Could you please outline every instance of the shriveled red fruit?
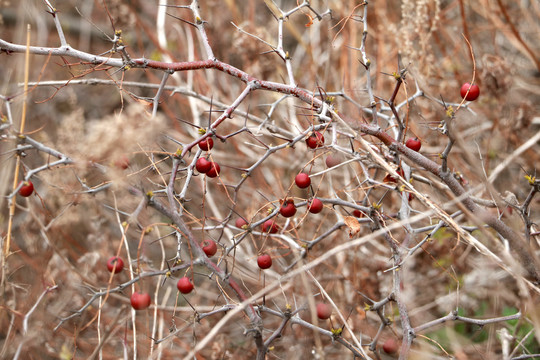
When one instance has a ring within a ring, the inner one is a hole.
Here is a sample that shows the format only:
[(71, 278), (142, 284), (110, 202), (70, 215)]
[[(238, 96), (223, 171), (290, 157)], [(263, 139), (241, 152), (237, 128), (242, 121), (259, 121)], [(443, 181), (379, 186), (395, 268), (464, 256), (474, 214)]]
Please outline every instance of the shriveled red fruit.
[(324, 145), (324, 137), (320, 132), (316, 131), (306, 139), (306, 143), (309, 148), (314, 149), (315, 149)]
[(199, 141), (198, 145), (201, 150), (206, 151), (210, 150), (212, 149), (214, 144), (213, 139), (209, 137), (203, 140)]
[(243, 228), (243, 226), (248, 225), (247, 221), (245, 219), (241, 218), (237, 218), (235, 222), (235, 226), (239, 228)]
[(323, 204), (321, 200), (317, 198), (312, 198), (308, 203), (308, 209), (310, 213), (316, 214), (322, 211), (323, 207)]
[(151, 303), (151, 299), (149, 294), (144, 292), (134, 292), (131, 297), (130, 299), (131, 305), (135, 310), (143, 310), (149, 307)]
[(383, 345), (383, 351), (388, 354), (394, 354), (396, 353), (398, 349), (398, 345), (396, 341), (392, 338), (390, 338), (386, 340)]
[(285, 217), (291, 217), (295, 215), (297, 211), (297, 210), (294, 204), (294, 200), (289, 199), (285, 201), (284, 201), (280, 209), (280, 214)]
[(264, 255), (260, 255), (257, 259), (257, 263), (259, 267), (260, 268), (264, 270), (270, 268), (272, 265), (272, 260), (271, 256), (267, 254), (262, 254)]
[(177, 285), (178, 290), (183, 294), (187, 294), (191, 292), (193, 290), (194, 286), (188, 277), (183, 277), (178, 280)]
[(421, 146), (421, 141), (417, 138), (410, 138), (406, 141), (405, 145), (412, 150), (417, 152), (420, 150)]
[(339, 165), (341, 162), (339, 155), (335, 154), (331, 154), (326, 157), (325, 162), (326, 166), (329, 168)]
[(200, 157), (196, 162), (195, 166), (196, 170), (200, 172), (201, 173), (206, 173), (210, 170), (212, 166), (212, 162), (207, 160), (206, 158)]
[(124, 266), (124, 262), (121, 258), (116, 256), (113, 256), (108, 259), (107, 263), (107, 267), (109, 272), (114, 272), (115, 274), (119, 273), (123, 270)]
[(322, 320), (324, 320), (329, 319), (332, 313), (332, 308), (330, 305), (323, 303), (318, 303), (316, 306), (317, 317)]
[(215, 241), (208, 239), (207, 239), (200, 243), (203, 250), (208, 257), (211, 257), (216, 254), (217, 250), (217, 245)]
[[(475, 84), (471, 85), (469, 82), (463, 84), (460, 90), (460, 93), (461, 97), (468, 101), (472, 101), (476, 100), (479, 96), (480, 92), (479, 86)], [(468, 93), (467, 95), (467, 91), (469, 91)]]
[(24, 197), (28, 197), (33, 193), (34, 189), (33, 183), (30, 181), (25, 181), (22, 186), (19, 190), (19, 195), (23, 196)]
[(278, 232), (279, 228), (275, 221), (271, 219), (269, 219), (263, 223), (262, 228), (263, 232), (273, 234)]
[(296, 175), (295, 180), (296, 185), (300, 188), (306, 188), (310, 186), (311, 182), (311, 180), (308, 174), (304, 173), (298, 173), (300, 174)]
[(215, 162), (211, 162), (211, 167), (206, 173), (207, 176), (211, 178), (217, 177), (220, 172), (220, 165)]

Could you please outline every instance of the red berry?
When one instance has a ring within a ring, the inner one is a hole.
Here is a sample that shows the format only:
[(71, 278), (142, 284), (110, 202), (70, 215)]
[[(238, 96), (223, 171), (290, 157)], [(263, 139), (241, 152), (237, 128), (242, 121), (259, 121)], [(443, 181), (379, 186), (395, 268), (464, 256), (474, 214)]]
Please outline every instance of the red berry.
[(206, 173), (210, 170), (212, 166), (212, 162), (207, 160), (208, 159), (204, 158), (200, 157), (196, 162), (195, 168), (201, 173)]
[(323, 204), (321, 200), (317, 198), (312, 198), (308, 203), (308, 209), (310, 213), (316, 214), (322, 211), (323, 207)]
[(322, 320), (324, 320), (329, 319), (332, 313), (332, 308), (330, 305), (322, 303), (318, 303), (316, 306), (316, 310), (318, 318)]
[(294, 201), (289, 199), (289, 200), (284, 201), (280, 209), (280, 214), (285, 217), (290, 217), (294, 216), (297, 211), (297, 210), (294, 204)]
[(200, 148), (201, 149), (205, 151), (211, 150), (213, 147), (214, 143), (212, 138), (209, 137), (205, 139), (200, 141), (199, 142), (198, 144)]
[[(391, 183), (396, 183), (399, 181), (395, 177), (388, 173), (383, 180), (384, 183), (393, 182)], [(399, 168), (395, 171), (402, 177), (404, 177), (404, 173), (402, 169), (400, 168)]]
[(360, 218), (364, 217), (365, 216), (364, 213), (359, 210), (355, 209), (354, 211), (353, 209), (353, 216)]
[(211, 162), (211, 167), (206, 173), (207, 176), (211, 178), (217, 177), (220, 172), (220, 165), (215, 162)]
[(194, 286), (188, 277), (183, 277), (178, 280), (177, 285), (178, 290), (183, 294), (187, 294), (191, 292), (193, 290)]
[(246, 225), (248, 225), (248, 224), (246, 220), (242, 218), (237, 218), (235, 222), (235, 226), (238, 228), (242, 228)]
[(417, 152), (420, 150), (421, 146), (421, 141), (417, 138), (410, 138), (406, 141), (405, 145), (412, 150)]
[(324, 136), (319, 132), (316, 131), (306, 139), (306, 143), (309, 148), (314, 149), (315, 149), (324, 145)]
[(394, 354), (396, 353), (398, 349), (398, 345), (396, 341), (392, 338), (390, 338), (386, 340), (383, 345), (383, 351), (388, 354)]
[(311, 180), (308, 174), (304, 173), (299, 173), (295, 178), (295, 182), (298, 187), (301, 188), (306, 188), (310, 186), (311, 182)]
[(149, 307), (151, 303), (151, 299), (149, 294), (144, 292), (134, 292), (131, 297), (130, 301), (133, 308), (133, 309), (138, 310), (143, 310)]
[(107, 267), (109, 272), (114, 272), (115, 274), (119, 273), (123, 270), (124, 266), (124, 262), (123, 261), (120, 257), (114, 256), (108, 259), (107, 263)]
[(208, 257), (211, 257), (216, 254), (217, 250), (217, 245), (215, 241), (209, 239), (205, 239), (201, 244), (201, 246), (203, 250)]
[(272, 265), (272, 260), (271, 256), (267, 254), (262, 254), (264, 255), (260, 255), (257, 259), (257, 263), (260, 269), (267, 269), (271, 267)]
[(33, 193), (34, 187), (32, 182), (30, 181), (25, 181), (27, 182), (23, 182), (23, 186), (19, 189), (19, 194), (24, 197), (28, 197)]
[(263, 223), (262, 228), (263, 232), (273, 234), (278, 232), (279, 228), (275, 221), (271, 219), (269, 219)]
[(128, 158), (127, 155), (123, 154), (118, 158), (114, 161), (115, 168), (116, 167), (124, 170), (128, 168), (130, 163)]
[[(479, 86), (475, 84), (474, 83), (471, 87), (470, 83), (467, 83), (463, 84), (460, 90), (461, 97), (468, 101), (472, 101), (476, 100), (479, 96), (480, 92)], [(468, 93), (467, 95), (467, 91), (469, 91)]]

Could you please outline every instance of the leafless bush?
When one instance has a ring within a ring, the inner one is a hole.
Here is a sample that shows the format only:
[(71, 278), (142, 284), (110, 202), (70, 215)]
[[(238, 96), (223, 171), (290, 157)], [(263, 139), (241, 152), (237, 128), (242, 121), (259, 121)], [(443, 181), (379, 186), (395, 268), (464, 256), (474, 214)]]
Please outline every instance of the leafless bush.
[[(536, 38), (540, 15), (538, 3), (505, 5), (496, 0), (475, 3), (403, 0), (401, 4), (330, 1), (212, 1), (170, 4), (166, 1), (48, 2), (23, 8), (11, 3), (3, 4), (0, 42), (2, 167), (2, 269), (1, 356), (8, 358), (248, 358), (477, 359), (492, 358), (517, 359), (539, 357), (539, 315), (538, 212), (540, 181), (536, 178), (540, 133), (538, 126), (539, 65)], [(149, 292), (153, 304), (146, 310), (134, 310), (128, 305), (134, 292)], [(462, 82), (479, 84), (480, 98), (470, 103), (459, 96)], [(107, 271), (107, 258), (123, 257), (126, 269), (116, 275)], [(185, 276), (193, 282), (195, 290), (185, 295), (176, 290), (176, 281)], [(219, 175), (197, 169), (200, 158), (220, 165)], [(200, 245), (206, 238), (218, 243), (218, 252), (209, 258)], [(256, 261), (262, 253), (272, 256), (272, 267), (261, 271)], [(318, 318), (317, 307), (322, 302), (332, 307), (330, 320)], [(310, 175), (311, 185), (300, 188), (294, 180), (300, 172)], [(30, 180), (36, 191), (26, 199), (17, 192)], [(297, 213), (283, 217), (281, 207), (292, 201)], [(405, 141), (416, 138), (422, 143), (419, 151)], [(323, 210), (313, 214), (313, 202), (321, 200)], [(214, 141), (207, 151), (200, 142)], [(247, 224), (237, 228), (238, 218)]]

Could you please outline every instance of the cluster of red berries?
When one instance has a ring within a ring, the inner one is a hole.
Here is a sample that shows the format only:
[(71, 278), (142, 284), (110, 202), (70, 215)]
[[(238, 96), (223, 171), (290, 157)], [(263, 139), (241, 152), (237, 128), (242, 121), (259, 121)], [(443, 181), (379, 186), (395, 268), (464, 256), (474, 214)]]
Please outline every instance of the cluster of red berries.
[[(205, 173), (208, 177), (213, 178), (218, 176), (220, 172), (220, 166), (215, 162), (210, 161), (206, 158), (202, 157), (196, 161), (195, 168), (201, 173)], [(205, 139), (200, 141), (199, 141), (198, 145), (200, 149), (204, 151), (208, 151), (212, 149), (214, 145), (213, 139), (209, 137)]]

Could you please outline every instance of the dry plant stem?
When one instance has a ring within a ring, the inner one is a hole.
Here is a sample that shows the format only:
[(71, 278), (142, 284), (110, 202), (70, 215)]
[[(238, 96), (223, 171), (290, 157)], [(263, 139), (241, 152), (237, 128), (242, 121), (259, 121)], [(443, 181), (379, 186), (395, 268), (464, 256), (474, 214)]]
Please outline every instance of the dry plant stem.
[(495, 216), (480, 208), (474, 203), (468, 194), (459, 183), (452, 173), (443, 171), (442, 167), (433, 161), (397, 142), (386, 133), (381, 130), (367, 124), (359, 124), (359, 130), (364, 133), (375, 136), (391, 149), (404, 155), (418, 165), (429, 171), (440, 178), (449, 188), (455, 196), (461, 199), (461, 201), (469, 211), (496, 231), (502, 236), (509, 241), (513, 250), (517, 253), (521, 262), (528, 273), (535, 283), (540, 284), (540, 275), (536, 261), (532, 256), (524, 239), (515, 232)]
[(458, 315), (457, 311), (452, 311), (447, 315), (438, 319), (431, 321), (414, 328), (414, 332), (418, 333), (437, 325), (441, 324), (447, 321), (462, 321), (468, 323), (474, 324), (479, 326), (483, 326), (494, 323), (520, 319), (522, 315), (521, 312), (519, 312), (513, 315), (482, 320), (471, 318), (465, 317)]
[(497, 0), (497, 3), (500, 9), (512, 32), (521, 45), (523, 46), (530, 57), (535, 64), (537, 71), (540, 71), (540, 60), (535, 53), (525, 42), (519, 33), (519, 32), (513, 23), (511, 18), (501, 0)]
[[(172, 210), (163, 205), (155, 199), (149, 198), (148, 205), (170, 218), (173, 222), (188, 240), (190, 243), (191, 249), (195, 258), (199, 260), (200, 264), (205, 266), (214, 273), (219, 276), (222, 281), (230, 286), (241, 301), (245, 301), (247, 298), (240, 286), (229, 274), (227, 274), (206, 256), (199, 243), (195, 238), (189, 228), (185, 224), (181, 216), (174, 210)], [(255, 310), (252, 305), (249, 305), (246, 312), (256, 332), (260, 332), (261, 321), (260, 317)], [(140, 197), (145, 195), (139, 193)]]
[[(332, 340), (339, 343), (344, 346), (351, 351), (353, 355), (361, 359), (369, 359), (363, 356), (363, 350), (356, 347), (350, 343), (340, 336), (335, 336), (332, 332), (314, 325), (311, 323), (301, 319), (297, 314), (300, 311), (304, 309), (300, 308), (291, 313), (289, 313), (287, 309), (284, 313), (269, 308), (265, 306), (259, 306), (258, 309), (262, 312), (271, 314), (275, 316), (283, 318), (282, 325), (286, 320), (293, 325), (299, 325), (308, 329), (316, 331), (322, 335), (332, 338)], [(264, 342), (271, 346), (271, 341), (274, 341), (276, 332), (275, 332)]]

